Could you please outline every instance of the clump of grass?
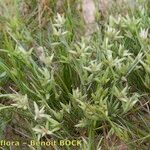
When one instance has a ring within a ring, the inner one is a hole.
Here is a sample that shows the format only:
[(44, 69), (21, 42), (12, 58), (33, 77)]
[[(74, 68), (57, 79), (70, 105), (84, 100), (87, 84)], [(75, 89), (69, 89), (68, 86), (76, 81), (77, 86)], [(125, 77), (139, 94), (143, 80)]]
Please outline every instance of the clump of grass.
[[(82, 139), (82, 145), (77, 149), (118, 149), (122, 145), (130, 149), (144, 149), (149, 147), (149, 103), (150, 79), (150, 56), (149, 23), (150, 23), (148, 10), (145, 5), (139, 7), (138, 13), (129, 14), (125, 16), (121, 16), (114, 17), (112, 13), (102, 27), (100, 25), (96, 32), (89, 38), (78, 35), (76, 27), (76, 17), (72, 13), (72, 9), (69, 4), (64, 14), (54, 13), (48, 21), (48, 25), (44, 28), (40, 26), (33, 31), (33, 25), (40, 23), (35, 21), (38, 13), (31, 19), (33, 24), (27, 24), (27, 17), (24, 22), (19, 15), (9, 16), (4, 16), (0, 23), (6, 25), (1, 30), (0, 37), (1, 41), (0, 54), (0, 98), (1, 102), (0, 106), (1, 126), (2, 131), (8, 123), (15, 125), (14, 121), (19, 117), (24, 118), (23, 123), (27, 125), (25, 133), (22, 131), (18, 132), (22, 137), (36, 140), (57, 139)], [(5, 134), (1, 131), (1, 139)], [(16, 3), (16, 8), (18, 7), (18, 3)], [(66, 149), (72, 149), (67, 146)]]

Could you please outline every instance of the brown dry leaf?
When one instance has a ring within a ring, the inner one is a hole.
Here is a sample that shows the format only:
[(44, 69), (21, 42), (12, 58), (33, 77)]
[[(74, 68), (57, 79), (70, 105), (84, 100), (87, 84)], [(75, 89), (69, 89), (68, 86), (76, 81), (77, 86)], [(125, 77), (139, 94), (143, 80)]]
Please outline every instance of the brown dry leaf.
[(93, 0), (83, 0), (82, 8), (83, 12), (83, 16), (86, 24), (90, 24), (95, 22), (95, 20), (96, 8)]
[(56, 5), (56, 9), (58, 13), (62, 14), (64, 12), (63, 7), (63, 6), (65, 2), (64, 0), (57, 0)]
[(83, 0), (82, 6), (83, 16), (85, 23), (87, 28), (86, 35), (89, 35), (93, 33), (94, 31), (95, 18), (96, 12), (96, 8), (95, 4), (93, 0)]
[(107, 16), (108, 14), (109, 4), (109, 0), (99, 0), (99, 8), (103, 17)]
[[(86, 26), (86, 35), (89, 35), (96, 31), (96, 14), (97, 8), (100, 10), (101, 14), (104, 18), (108, 16), (109, 4), (109, 0), (83, 0), (82, 5), (83, 16)], [(96, 4), (98, 4), (98, 6), (96, 9)]]

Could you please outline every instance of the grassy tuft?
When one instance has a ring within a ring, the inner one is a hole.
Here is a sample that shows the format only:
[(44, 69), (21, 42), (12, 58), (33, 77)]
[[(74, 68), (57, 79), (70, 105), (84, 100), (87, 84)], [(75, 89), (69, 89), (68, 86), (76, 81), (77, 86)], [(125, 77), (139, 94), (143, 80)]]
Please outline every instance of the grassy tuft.
[[(142, 0), (142, 2), (137, 0), (135, 4), (127, 3), (122, 7), (118, 6), (115, 10), (116, 2), (111, 5), (115, 7), (110, 8), (109, 16), (105, 18), (97, 17), (97, 30), (90, 37), (85, 36), (86, 29), (81, 18), (82, 14), (77, 8), (78, 2), (66, 0), (60, 9), (57, 2), (53, 0), (38, 1), (7, 1), (1, 0), (0, 3), (0, 99), (0, 139), (27, 141), (34, 140), (40, 141), (68, 139), (73, 139), (82, 140), (82, 144), (78, 147), (71, 147), (67, 146), (61, 147), (54, 147), (54, 149), (65, 149), (98, 150), (102, 149), (107, 150), (124, 149), (139, 149), (143, 150), (149, 148), (150, 134), (150, 114), (149, 107), (150, 103), (149, 99), (150, 93), (150, 31), (149, 27), (150, 23), (150, 13), (148, 8), (149, 2)], [(39, 145), (34, 149), (42, 149)], [(33, 148), (27, 146), (26, 149)]]

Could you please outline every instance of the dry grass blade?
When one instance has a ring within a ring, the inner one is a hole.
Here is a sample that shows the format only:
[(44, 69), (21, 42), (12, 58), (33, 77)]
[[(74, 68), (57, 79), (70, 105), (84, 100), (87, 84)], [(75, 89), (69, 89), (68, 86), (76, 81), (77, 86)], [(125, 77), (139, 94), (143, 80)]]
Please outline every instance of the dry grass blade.
[(37, 0), (38, 6), (38, 17), (39, 27), (41, 28), (43, 24), (42, 22), (43, 20), (42, 19), (44, 18), (42, 18), (45, 11), (48, 11), (46, 10), (50, 11), (49, 5), (49, 1), (47, 0)]

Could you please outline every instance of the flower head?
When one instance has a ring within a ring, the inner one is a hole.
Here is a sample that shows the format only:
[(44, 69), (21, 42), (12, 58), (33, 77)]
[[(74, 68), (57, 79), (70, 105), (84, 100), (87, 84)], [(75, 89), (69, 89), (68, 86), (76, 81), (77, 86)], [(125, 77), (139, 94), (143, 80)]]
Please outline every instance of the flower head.
[(23, 108), (25, 111), (28, 107), (28, 99), (27, 94), (23, 95), (18, 93), (14, 94), (11, 94), (10, 97), (12, 100), (13, 98), (14, 103), (10, 105), (15, 106), (18, 108)]
[(35, 120), (37, 120), (39, 118), (49, 118), (50, 116), (46, 114), (45, 113), (44, 107), (45, 109), (44, 105), (40, 110), (36, 102), (34, 102), (35, 114)]
[(146, 38), (147, 40), (148, 34), (148, 29), (142, 29), (141, 27), (140, 32), (139, 34), (141, 38), (145, 40)]

